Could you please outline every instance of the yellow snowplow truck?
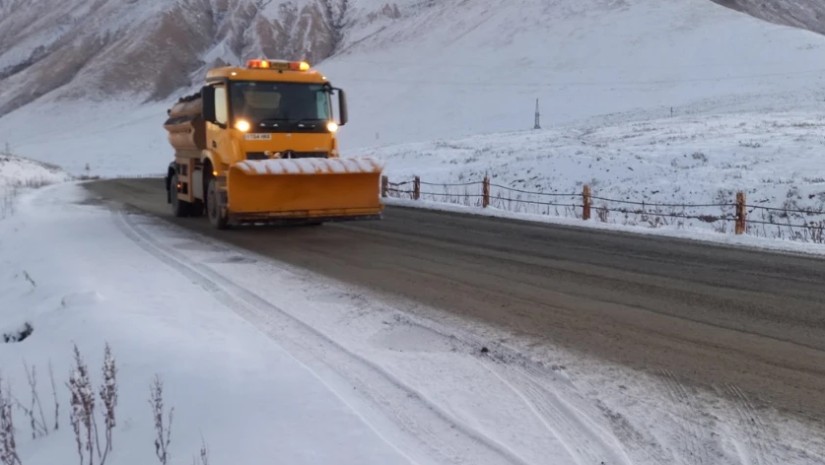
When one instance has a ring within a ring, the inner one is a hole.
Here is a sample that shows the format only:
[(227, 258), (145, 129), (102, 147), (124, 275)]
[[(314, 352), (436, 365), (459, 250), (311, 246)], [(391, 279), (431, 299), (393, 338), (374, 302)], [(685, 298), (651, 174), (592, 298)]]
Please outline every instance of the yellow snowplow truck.
[[(245, 67), (222, 67), (208, 71), (205, 86), (196, 94), (182, 98), (170, 109), (164, 125), (175, 154), (165, 177), (167, 201), (176, 217), (207, 215), (213, 226), (221, 230), (232, 224), (263, 222), (294, 222), (316, 224), (333, 221), (381, 218), (380, 181), (382, 166), (372, 158), (340, 158), (335, 132), (348, 121), (344, 90), (333, 87), (324, 76), (304, 62), (257, 59), (248, 61)], [(337, 96), (337, 119), (335, 113), (334, 96)]]

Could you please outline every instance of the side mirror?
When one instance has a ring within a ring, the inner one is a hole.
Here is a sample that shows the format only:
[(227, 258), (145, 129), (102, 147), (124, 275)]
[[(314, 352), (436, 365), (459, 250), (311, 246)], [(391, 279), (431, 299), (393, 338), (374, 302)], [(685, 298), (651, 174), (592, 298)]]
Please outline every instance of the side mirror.
[(211, 86), (204, 86), (201, 91), (202, 97), (202, 112), (204, 120), (210, 122), (216, 122), (215, 101), (215, 88)]
[(338, 94), (339, 104), (339, 116), (340, 120), (338, 123), (340, 127), (346, 124), (348, 119), (348, 114), (347, 107), (345, 91), (339, 88), (334, 90), (336, 90)]

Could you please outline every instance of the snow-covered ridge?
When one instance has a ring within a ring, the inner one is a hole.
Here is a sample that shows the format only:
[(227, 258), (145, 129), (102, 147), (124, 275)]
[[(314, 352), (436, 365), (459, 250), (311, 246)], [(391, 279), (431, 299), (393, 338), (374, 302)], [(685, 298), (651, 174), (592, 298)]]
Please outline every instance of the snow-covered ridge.
[(811, 30), (825, 35), (825, 4), (819, 0), (779, 0), (758, 2), (749, 0), (712, 0), (715, 2), (772, 22)]
[(7, 190), (18, 188), (33, 187), (40, 187), (45, 185), (68, 181), (71, 177), (59, 167), (32, 160), (22, 158), (7, 154), (0, 153), (0, 192)]
[(343, 18), (349, 2), (343, 0), (243, 1), (205, 0), (146, 1), (118, 0), (101, 3), (90, 0), (73, 0), (57, 2), (49, 0), (18, 1), (8, 0), (0, 3), (0, 81), (4, 89), (0, 94), (0, 116), (44, 96), (51, 101), (60, 98), (79, 98), (100, 101), (113, 96), (133, 95), (154, 99), (166, 98), (180, 89), (199, 82), (205, 69), (219, 64), (238, 63), (251, 56), (266, 56), (319, 61), (330, 55), (338, 45)]

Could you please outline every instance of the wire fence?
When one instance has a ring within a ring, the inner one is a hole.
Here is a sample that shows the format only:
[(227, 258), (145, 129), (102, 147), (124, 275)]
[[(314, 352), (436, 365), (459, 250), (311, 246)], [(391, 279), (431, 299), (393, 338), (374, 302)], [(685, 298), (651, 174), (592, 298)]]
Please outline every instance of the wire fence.
[(787, 239), (821, 244), (825, 243), (825, 209), (803, 208), (787, 203), (783, 207), (748, 204), (744, 193), (740, 192), (730, 201), (699, 203), (661, 203), (594, 195), (588, 185), (584, 185), (581, 192), (542, 192), (516, 188), (491, 182), (486, 176), (482, 181), (451, 183), (424, 182), (417, 176), (412, 179), (391, 183), (387, 177), (382, 178), (382, 196), (484, 208), (492, 208), (504, 211), (597, 221), (607, 223), (639, 226), (683, 228), (700, 225), (721, 233), (746, 234), (759, 237)]

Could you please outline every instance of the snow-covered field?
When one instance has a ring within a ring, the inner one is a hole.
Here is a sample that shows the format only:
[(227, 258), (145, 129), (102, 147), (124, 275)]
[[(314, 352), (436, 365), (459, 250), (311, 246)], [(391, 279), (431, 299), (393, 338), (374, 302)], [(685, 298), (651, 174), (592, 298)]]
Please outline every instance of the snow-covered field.
[(780, 463), (808, 465), (825, 461), (825, 433), (769, 410), (752, 411), (713, 392), (696, 390), (671, 377), (661, 379), (542, 344), (410, 302), (313, 275), (138, 214), (109, 210), (72, 182), (21, 192), (14, 214), (0, 221), (0, 283), (2, 332), (15, 335), (27, 322), (34, 330), (22, 342), (9, 342), (0, 354), (3, 380), (18, 400), (28, 406), (30, 393), (23, 365), (37, 368), (39, 393), (49, 425), (54, 414), (47, 366), (53, 366), (60, 409), (60, 429), (32, 440), (27, 415), (14, 408), (18, 448), (23, 464), (50, 464), (66, 462), (76, 449), (68, 418), (68, 380), (73, 343), (78, 346), (90, 368), (93, 385), (99, 385), (103, 346), (108, 342), (116, 358), (119, 392), (113, 452), (107, 463), (151, 463), (155, 461), (153, 419), (147, 400), (154, 375), (163, 379), (165, 408), (174, 407), (169, 463), (188, 464), (206, 442), (212, 464), (277, 461), (294, 464), (499, 463), (543, 464)]
[[(595, 219), (599, 208), (614, 210), (599, 219), (607, 223), (673, 229), (731, 232), (736, 191), (746, 193), (750, 220), (754, 221), (748, 232), (753, 236), (809, 239), (810, 230), (798, 226), (825, 221), (825, 214), (787, 213), (783, 210), (825, 212), (825, 117), (817, 112), (787, 112), (779, 113), (740, 113), (703, 116), (679, 116), (663, 119), (508, 133), (403, 145), (364, 152), (384, 159), (391, 182), (408, 182), (417, 174), (425, 184), (422, 199), (478, 206), (483, 176), (491, 177), (493, 206), (504, 210), (580, 219), (582, 210), (563, 205), (581, 205), (583, 185), (591, 186)], [(655, 214), (696, 216), (704, 219), (679, 219)], [(531, 205), (524, 201), (553, 203), (561, 206)], [(634, 212), (644, 208), (648, 215), (617, 211), (622, 209)], [(756, 223), (756, 221), (773, 222), (776, 226)], [(408, 184), (399, 188), (408, 191), (413, 187)], [(645, 206), (621, 202), (643, 202)], [(539, 195), (519, 191), (553, 194)], [(689, 205), (713, 205), (693, 208)]]

